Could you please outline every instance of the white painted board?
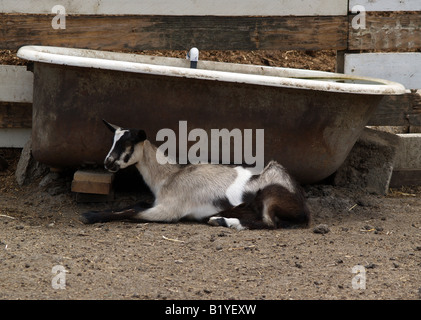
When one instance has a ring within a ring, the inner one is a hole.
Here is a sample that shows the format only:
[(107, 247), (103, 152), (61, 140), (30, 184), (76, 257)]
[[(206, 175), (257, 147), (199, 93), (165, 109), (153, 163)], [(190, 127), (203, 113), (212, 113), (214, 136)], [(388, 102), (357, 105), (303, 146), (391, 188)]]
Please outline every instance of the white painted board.
[(265, 16), (282, 16), (295, 15), (299, 16), (336, 15), (347, 15), (348, 5), (348, 0), (228, 0), (117, 0), (16, 0), (0, 0), (0, 12), (5, 13), (23, 13), (42, 14), (51, 13), (54, 6), (59, 5), (65, 6), (66, 14), (90, 14), (153, 15), (206, 15), (229, 16), (246, 16), (250, 15)]
[(0, 128), (0, 148), (23, 148), (29, 139), (31, 135), (31, 129), (25, 128)]
[(32, 103), (33, 91), (33, 73), (28, 71), (26, 67), (22, 66), (0, 65), (0, 102), (15, 102)]
[(421, 11), (421, 0), (349, 0), (349, 11), (352, 11), (352, 8), (357, 5), (365, 7), (365, 11)]
[(403, 84), (408, 89), (421, 89), (421, 53), (363, 53), (361, 54), (345, 54), (344, 73), (347, 74), (365, 76), (389, 80)]

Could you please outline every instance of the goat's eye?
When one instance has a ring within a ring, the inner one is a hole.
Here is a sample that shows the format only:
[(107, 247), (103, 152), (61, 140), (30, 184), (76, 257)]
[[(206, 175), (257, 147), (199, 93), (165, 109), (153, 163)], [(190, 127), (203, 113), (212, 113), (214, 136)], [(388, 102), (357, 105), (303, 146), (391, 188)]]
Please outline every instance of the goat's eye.
[(126, 163), (130, 160), (130, 154), (128, 154), (124, 157), (123, 161)]

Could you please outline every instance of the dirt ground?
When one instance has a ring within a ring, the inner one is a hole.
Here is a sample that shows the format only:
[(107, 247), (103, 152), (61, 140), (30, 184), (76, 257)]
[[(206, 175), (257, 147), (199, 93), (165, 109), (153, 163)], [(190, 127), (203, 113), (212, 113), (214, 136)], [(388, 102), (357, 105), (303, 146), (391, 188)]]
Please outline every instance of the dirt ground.
[[(129, 205), (144, 197), (138, 184), (128, 189), (116, 188), (115, 199), (112, 203), (78, 204), (70, 190), (72, 172), (57, 174), (47, 183), (41, 178), (21, 187), (17, 184), (14, 176), (20, 150), (0, 149), (0, 154), (10, 164), (8, 168), (0, 171), (0, 299), (255, 299), (421, 299), (421, 188), (393, 190), (386, 197), (367, 194), (363, 191), (336, 187), (328, 184), (304, 186), (313, 217), (312, 226), (307, 229), (287, 229), (271, 231), (239, 231), (195, 223), (162, 224), (121, 222), (84, 225), (78, 219), (82, 212)], [(334, 71), (336, 54), (332, 51), (318, 52), (275, 51), (255, 52), (220, 52), (201, 52), (201, 59)], [(13, 51), (2, 51), (0, 55), (0, 64), (25, 64), (22, 60), (16, 59)], [(155, 54), (185, 56), (184, 52), (151, 52)], [(365, 273), (353, 273), (354, 266)]]
[[(78, 219), (83, 211), (125, 206), (145, 197), (137, 186), (127, 190), (117, 187), (114, 203), (78, 204), (70, 190), (71, 172), (62, 173), (46, 184), (40, 179), (22, 187), (16, 183), (14, 175), (19, 152), (0, 148), (0, 153), (11, 164), (0, 176), (0, 299), (414, 299), (421, 299), (421, 188), (393, 190), (386, 197), (367, 194), (359, 190), (352, 190), (325, 185), (304, 186), (313, 217), (312, 227), (305, 229), (293, 229), (254, 231), (241, 231), (189, 222), (171, 224), (118, 222), (84, 225)], [(354, 266), (362, 266), (365, 273), (365, 289), (361, 273), (352, 273)]]

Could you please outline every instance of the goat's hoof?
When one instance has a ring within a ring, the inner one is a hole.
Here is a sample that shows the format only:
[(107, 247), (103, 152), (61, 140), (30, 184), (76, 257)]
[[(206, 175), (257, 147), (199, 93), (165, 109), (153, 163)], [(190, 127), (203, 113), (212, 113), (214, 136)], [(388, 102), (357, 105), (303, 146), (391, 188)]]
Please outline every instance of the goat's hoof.
[(224, 218), (220, 217), (211, 217), (210, 219), (209, 217), (208, 224), (209, 224), (213, 226), (219, 226), (228, 227), (226, 223)]
[(82, 214), (81, 214), (80, 218), (79, 218), (82, 223), (87, 224), (92, 224), (100, 221), (98, 218), (98, 212), (92, 211), (88, 211), (90, 212), (86, 212)]

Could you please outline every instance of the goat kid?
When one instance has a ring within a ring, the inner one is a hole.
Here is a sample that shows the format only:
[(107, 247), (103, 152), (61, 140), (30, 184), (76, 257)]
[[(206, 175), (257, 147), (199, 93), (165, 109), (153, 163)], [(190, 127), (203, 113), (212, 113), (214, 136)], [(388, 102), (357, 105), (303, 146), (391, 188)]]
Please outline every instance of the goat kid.
[(134, 164), (156, 198), (153, 205), (143, 203), (118, 211), (92, 211), (83, 214), (81, 219), (85, 223), (105, 222), (115, 220), (149, 221), (158, 222), (174, 222), (184, 219), (202, 221), (207, 219), (208, 224), (233, 228), (238, 230), (247, 229), (259, 229), (297, 226), (308, 227), (310, 219), (310, 214), (300, 187), (279, 163), (272, 161), (257, 175), (252, 175), (251, 171), (240, 166), (234, 167), (225, 165), (205, 164), (192, 164), (183, 166), (158, 160), (165, 155), (147, 139), (146, 134), (143, 130), (125, 129), (111, 124), (103, 120), (106, 125), (114, 134), (114, 140), (111, 148), (104, 162), (105, 168), (111, 172), (115, 172)]

